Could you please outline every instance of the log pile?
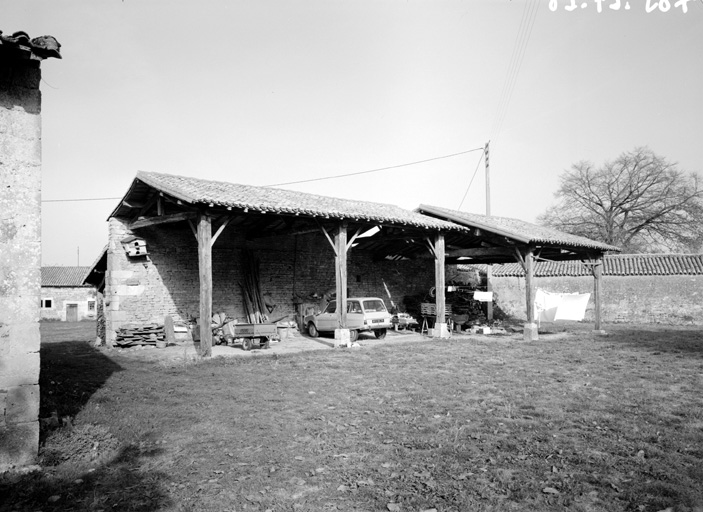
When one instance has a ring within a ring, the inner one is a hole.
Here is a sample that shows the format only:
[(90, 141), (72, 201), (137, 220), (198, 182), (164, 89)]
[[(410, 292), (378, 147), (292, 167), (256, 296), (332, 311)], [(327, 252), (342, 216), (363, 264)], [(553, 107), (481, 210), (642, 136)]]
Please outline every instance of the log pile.
[(129, 347), (141, 345), (155, 345), (159, 342), (165, 342), (165, 335), (164, 326), (156, 324), (148, 324), (144, 325), (135, 325), (123, 326), (117, 330), (115, 344), (121, 347)]

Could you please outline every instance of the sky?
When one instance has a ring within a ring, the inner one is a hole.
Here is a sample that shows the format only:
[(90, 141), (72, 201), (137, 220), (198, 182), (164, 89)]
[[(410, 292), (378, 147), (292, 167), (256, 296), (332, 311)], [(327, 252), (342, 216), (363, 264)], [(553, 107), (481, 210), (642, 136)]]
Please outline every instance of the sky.
[[(703, 177), (703, 62), (703, 0), (629, 0), (580, 0), (536, 0), (61, 0), (0, 0), (3, 33), (25, 31), (32, 37), (52, 34), (61, 44), (62, 60), (49, 59), (42, 62), (42, 265), (91, 265), (107, 241), (107, 219), (140, 170), (263, 186), (309, 180), (281, 188), (337, 197), (394, 204), (409, 209), (426, 204), (486, 214), (486, 177), (482, 150), (489, 141), (490, 213), (534, 222), (553, 202), (562, 172), (581, 160), (601, 163), (642, 145)], [(362, 173), (332, 180), (325, 177)]]

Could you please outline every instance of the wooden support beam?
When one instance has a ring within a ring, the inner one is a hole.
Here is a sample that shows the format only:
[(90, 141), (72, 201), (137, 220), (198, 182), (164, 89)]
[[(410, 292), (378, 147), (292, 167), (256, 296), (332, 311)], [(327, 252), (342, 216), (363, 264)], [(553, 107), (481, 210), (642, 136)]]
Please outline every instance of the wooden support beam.
[(534, 257), (533, 253), (534, 251), (533, 247), (528, 247), (523, 257), (525, 272), (526, 300), (527, 323), (532, 325), (535, 321), (534, 308), (535, 289), (534, 291)]
[(188, 220), (188, 225), (189, 225), (194, 236), (197, 242), (198, 237), (197, 233), (197, 229), (191, 219)]
[(425, 238), (426, 245), (432, 257), (436, 259), (437, 255), (436, 254), (436, 249), (432, 242), (429, 238)]
[(348, 242), (346, 248), (347, 250), (350, 249), (353, 244), (357, 238), (361, 233), (362, 232), (362, 228), (360, 226), (355, 233)]
[(337, 257), (338, 255), (338, 249), (336, 241), (333, 241), (332, 239), (323, 226), (320, 226), (320, 228), (330, 244)]
[(213, 289), (212, 272), (212, 231), (211, 218), (205, 214), (200, 214), (197, 229), (198, 251), (200, 294), (200, 315), (199, 319), (200, 337), (200, 357), (211, 357), (212, 337), (211, 323), (212, 315), (212, 293)]
[(602, 297), (602, 281), (603, 259), (602, 254), (597, 257), (594, 265), (592, 269), (594, 277), (594, 297), (595, 319), (594, 331), (602, 331), (601, 319)]
[(436, 320), (435, 325), (446, 324), (445, 313), (446, 309), (445, 300), (445, 242), (443, 233), (437, 233), (434, 244), (435, 264), (435, 285), (436, 291), (435, 295), (436, 311)]
[[(335, 259), (336, 291), (337, 320), (340, 329), (347, 329), (347, 228), (346, 223), (340, 223), (335, 234), (335, 249), (336, 255)], [(335, 337), (335, 344), (338, 342)]]
[(215, 242), (220, 235), (227, 226), (231, 221), (233, 217), (229, 217), (225, 219), (216, 232), (212, 237), (211, 241), (211, 245), (214, 245)]
[(130, 223), (128, 229), (133, 230), (161, 224), (178, 222), (195, 219), (198, 215), (189, 211), (175, 214), (159, 216), (139, 219)]

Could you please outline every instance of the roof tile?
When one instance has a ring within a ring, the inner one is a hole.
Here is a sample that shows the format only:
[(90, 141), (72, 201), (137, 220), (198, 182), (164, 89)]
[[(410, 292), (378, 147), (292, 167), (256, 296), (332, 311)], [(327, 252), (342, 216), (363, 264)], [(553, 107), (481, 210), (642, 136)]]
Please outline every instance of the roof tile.
[(152, 187), (179, 199), (194, 204), (200, 204), (247, 209), (253, 211), (283, 214), (292, 214), (352, 219), (361, 219), (373, 222), (399, 224), (432, 229), (462, 231), (467, 229), (456, 224), (431, 217), (393, 205), (329, 197), (269, 187), (252, 186), (159, 173), (139, 171), (136, 179)]
[(41, 268), (41, 287), (79, 287), (84, 286), (84, 280), (91, 267), (83, 266), (47, 266)]
[[(603, 259), (604, 266), (603, 275), (610, 276), (663, 275), (703, 275), (703, 254), (624, 254), (622, 255), (605, 255)], [(534, 271), (535, 277), (584, 276), (592, 276), (590, 269), (578, 261), (539, 261), (535, 263)], [(492, 276), (497, 277), (505, 277), (524, 276), (524, 271), (521, 265), (517, 263), (492, 265)], [(459, 268), (464, 267), (476, 268), (472, 265), (459, 265)]]

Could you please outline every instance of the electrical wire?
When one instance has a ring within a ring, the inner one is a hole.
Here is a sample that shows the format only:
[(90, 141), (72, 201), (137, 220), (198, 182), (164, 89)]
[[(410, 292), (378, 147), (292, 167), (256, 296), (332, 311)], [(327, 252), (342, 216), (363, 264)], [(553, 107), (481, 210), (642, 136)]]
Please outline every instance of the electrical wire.
[[(414, 165), (461, 155), (485, 149), (481, 147), (472, 149), (447, 155), (440, 156), (413, 162), (364, 171), (357, 172), (325, 177), (268, 185), (263, 185), (266, 187), (271, 187), (326, 180), (377, 172)], [(104, 198), (88, 198), (66, 199), (50, 199), (42, 200), (41, 203), (62, 202), (80, 202), (91, 201), (114, 200), (122, 199), (122, 197), (108, 197)]]
[(457, 210), (460, 210), (472, 184), (485, 154), (485, 147), (484, 147), (479, 159), (475, 170), (473, 174), (469, 184), (461, 201)]
[(522, 65), (527, 47), (533, 30), (538, 10), (539, 4), (538, 0), (532, 0), (524, 5), (523, 14), (520, 23), (506, 77), (499, 101), (493, 125), (491, 131), (491, 138), (495, 138), (500, 132), (507, 113)]
[(480, 147), (473, 149), (451, 154), (397, 165), (364, 171), (317, 178), (313, 178), (305, 180), (265, 185), (267, 187), (281, 186), (327, 180), (364, 174), (372, 173), (409, 166), (428, 162), (448, 158), (465, 154), (485, 149)]
[(114, 200), (118, 200), (123, 198), (121, 197), (108, 197), (106, 198), (88, 198), (66, 199), (51, 199), (41, 200), (42, 203), (61, 202), (76, 202), (91, 201)]

